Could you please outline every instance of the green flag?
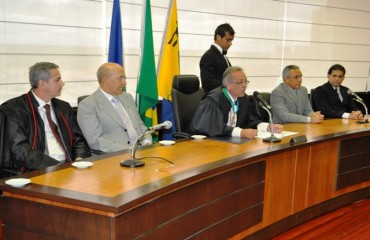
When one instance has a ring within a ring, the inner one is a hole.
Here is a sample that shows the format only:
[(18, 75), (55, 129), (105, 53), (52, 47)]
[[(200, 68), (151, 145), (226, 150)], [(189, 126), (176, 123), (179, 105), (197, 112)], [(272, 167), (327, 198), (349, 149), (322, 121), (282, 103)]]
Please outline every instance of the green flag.
[(141, 63), (137, 88), (136, 93), (137, 91), (138, 98), (139, 110), (140, 116), (146, 126), (149, 127), (158, 124), (157, 116), (157, 112), (156, 105), (158, 102), (158, 94), (156, 78), (156, 72), (154, 51), (153, 36), (151, 14), (150, 0), (145, 0), (143, 19), (142, 23), (141, 46), (142, 50), (141, 55)]

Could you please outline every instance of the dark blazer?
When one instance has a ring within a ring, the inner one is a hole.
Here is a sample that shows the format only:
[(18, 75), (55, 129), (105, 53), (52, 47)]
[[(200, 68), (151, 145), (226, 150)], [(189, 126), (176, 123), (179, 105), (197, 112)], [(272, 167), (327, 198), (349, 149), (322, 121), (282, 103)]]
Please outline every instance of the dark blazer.
[(1, 138), (0, 145), (0, 161), (1, 167), (11, 167), (10, 158), (10, 151), (7, 150), (11, 149), (11, 147), (9, 143), (9, 141), (6, 141), (4, 140), (8, 138), (8, 129), (13, 126), (9, 126), (6, 122), (6, 115), (0, 110), (0, 140)]
[(347, 112), (349, 113), (358, 110), (351, 96), (346, 92), (350, 89), (344, 86), (340, 86), (340, 90), (342, 98), (343, 98), (343, 102), (341, 102), (338, 94), (329, 82), (328, 82), (314, 89), (314, 98), (315, 110), (320, 111), (325, 117), (329, 117), (342, 118), (343, 113)]
[[(201, 78), (202, 86), (206, 94), (212, 90), (222, 85), (222, 79), (224, 71), (229, 67), (224, 57), (221, 53), (215, 46), (211, 45), (210, 49), (205, 52), (201, 58), (200, 63), (200, 74)], [(230, 66), (232, 65), (228, 60)]]

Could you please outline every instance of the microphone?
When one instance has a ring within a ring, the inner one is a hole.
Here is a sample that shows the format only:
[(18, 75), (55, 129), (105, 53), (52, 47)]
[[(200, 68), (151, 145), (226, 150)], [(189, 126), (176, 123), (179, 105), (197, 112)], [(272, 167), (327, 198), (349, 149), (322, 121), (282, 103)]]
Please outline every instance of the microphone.
[(356, 101), (361, 104), (362, 104), (365, 110), (365, 113), (364, 120), (359, 120), (355, 122), (359, 123), (369, 123), (369, 120), (367, 118), (368, 114), (368, 110), (366, 105), (365, 103), (359, 96), (349, 89), (347, 92), (348, 94), (353, 96), (355, 101)]
[(145, 132), (136, 139), (134, 144), (131, 150), (131, 158), (127, 160), (121, 161), (120, 164), (121, 166), (133, 168), (137, 167), (141, 167), (145, 165), (145, 163), (144, 162), (137, 159), (136, 160), (135, 154), (139, 144), (141, 141), (145, 136), (146, 135), (162, 129), (168, 129), (172, 127), (172, 122), (170, 121), (166, 121), (162, 123), (148, 128)]
[(362, 98), (361, 98), (355, 93), (351, 90), (350, 89), (346, 92), (350, 95), (351, 95), (359, 101), (363, 102)]
[(268, 113), (269, 117), (269, 121), (271, 136), (263, 139), (264, 142), (280, 142), (281, 140), (274, 135), (272, 118), (271, 111), (271, 107), (258, 91), (254, 91), (253, 95), (255, 99), (259, 101), (258, 105), (260, 106)]
[(264, 106), (270, 110), (271, 110), (271, 107), (267, 102), (258, 91), (254, 91), (253, 96), (254, 98), (259, 100)]
[(149, 127), (149, 131), (154, 131), (152, 132), (157, 131), (163, 129), (170, 129), (172, 126), (172, 122), (170, 121), (166, 121), (162, 123), (151, 127)]
[(281, 142), (281, 139), (278, 138), (274, 135), (273, 126), (272, 118), (270, 110), (266, 107), (260, 102), (259, 101), (259, 105), (267, 112), (269, 116), (269, 120), (270, 130), (271, 134), (270, 137), (264, 138), (263, 141), (266, 142)]

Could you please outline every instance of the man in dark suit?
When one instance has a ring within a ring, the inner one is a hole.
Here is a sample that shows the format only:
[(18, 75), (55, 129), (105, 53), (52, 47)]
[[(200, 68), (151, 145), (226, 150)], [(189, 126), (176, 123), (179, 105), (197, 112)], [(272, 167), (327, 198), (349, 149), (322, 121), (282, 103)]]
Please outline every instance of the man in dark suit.
[(231, 64), (227, 58), (226, 53), (232, 44), (234, 37), (235, 32), (234, 31), (230, 24), (226, 23), (218, 26), (215, 31), (214, 38), (214, 42), (211, 46), (209, 50), (207, 50), (201, 58), (200, 63), (200, 74), (201, 78), (202, 86), (206, 94), (212, 90), (222, 85), (222, 77), (224, 72)]
[(327, 78), (328, 78), (328, 82), (316, 88), (314, 92), (314, 100), (315, 106), (317, 110), (322, 112), (326, 117), (343, 118), (355, 119), (362, 120), (363, 116), (356, 106), (350, 94), (346, 93), (349, 89), (346, 87), (341, 85), (345, 77), (346, 70), (343, 66), (339, 64), (335, 64), (329, 68)]

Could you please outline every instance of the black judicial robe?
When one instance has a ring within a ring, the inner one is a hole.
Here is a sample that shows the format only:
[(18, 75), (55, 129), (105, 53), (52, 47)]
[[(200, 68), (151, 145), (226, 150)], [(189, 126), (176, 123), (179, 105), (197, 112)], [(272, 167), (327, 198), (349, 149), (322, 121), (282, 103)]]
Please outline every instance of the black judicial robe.
[[(230, 137), (234, 128), (227, 125), (230, 109), (231, 111), (231, 104), (222, 91), (221, 87), (212, 90), (208, 95), (207, 94), (201, 102), (195, 113), (187, 131), (190, 134), (200, 134), (212, 137), (213, 136), (225, 136)], [(248, 95), (238, 98), (239, 104), (239, 109), (237, 113), (237, 119), (236, 126), (242, 128), (252, 128), (256, 129), (258, 124), (264, 121), (259, 120), (250, 102)]]

